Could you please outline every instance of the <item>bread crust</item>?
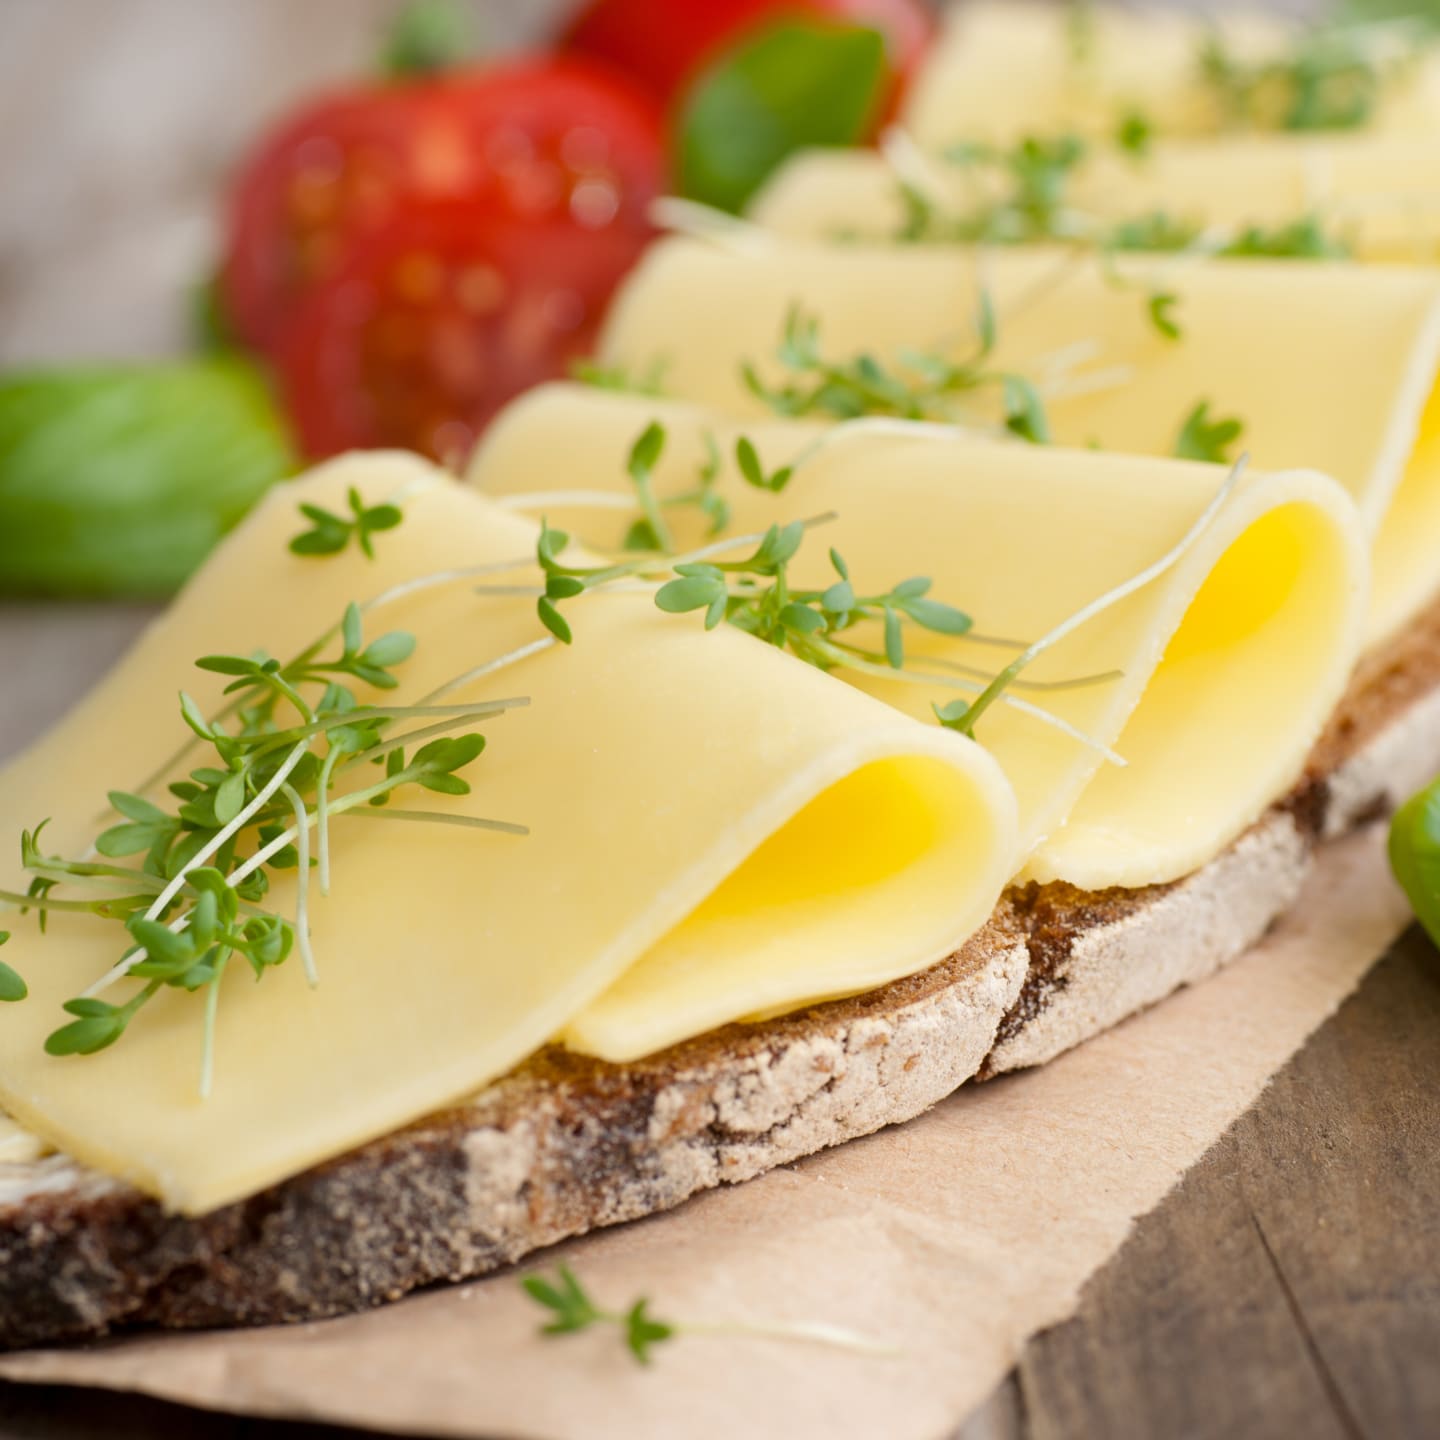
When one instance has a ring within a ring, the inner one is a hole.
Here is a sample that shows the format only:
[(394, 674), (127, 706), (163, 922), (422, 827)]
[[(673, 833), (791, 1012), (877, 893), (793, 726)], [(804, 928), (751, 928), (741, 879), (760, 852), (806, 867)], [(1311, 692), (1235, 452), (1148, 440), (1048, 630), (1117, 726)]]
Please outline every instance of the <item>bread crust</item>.
[(1060, 883), (1012, 888), (979, 934), (941, 964), (875, 991), (753, 1025), (732, 1025), (636, 1063), (616, 1067), (551, 1046), (464, 1106), (435, 1115), (199, 1220), (167, 1215), (152, 1198), (60, 1156), (0, 1167), (0, 1350), (90, 1338), (124, 1327), (246, 1325), (317, 1319), (381, 1305), (425, 1284), (478, 1277), (568, 1236), (664, 1210), (709, 1187), (742, 1181), (800, 1157), (920, 1114), (966, 1081), (1042, 1062), (1241, 955), (1292, 902), (1322, 840), (1382, 816), (1440, 767), (1440, 603), (1363, 664), (1296, 788), (1204, 869), (1169, 885), (1090, 893)]

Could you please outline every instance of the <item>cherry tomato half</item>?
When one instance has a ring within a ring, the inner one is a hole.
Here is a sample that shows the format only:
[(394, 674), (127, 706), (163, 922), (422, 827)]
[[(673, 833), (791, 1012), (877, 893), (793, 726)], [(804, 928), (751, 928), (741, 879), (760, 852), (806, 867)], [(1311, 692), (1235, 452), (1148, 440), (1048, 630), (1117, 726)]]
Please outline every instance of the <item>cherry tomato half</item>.
[(891, 113), (901, 85), (913, 73), (934, 35), (934, 20), (923, 0), (682, 0), (593, 0), (570, 25), (560, 43), (566, 51), (599, 60), (636, 80), (667, 109), (675, 104), (696, 74), (742, 38), (771, 21), (809, 17), (872, 26), (886, 36), (892, 74), (886, 114)]
[(498, 215), (550, 226), (567, 225), (582, 237), (627, 235), (636, 251), (648, 236), (647, 206), (663, 184), (663, 151), (656, 107), (628, 82), (587, 61), (562, 58), (526, 61), (360, 91), (316, 103), (279, 128), (243, 166), (233, 192), (222, 288), (225, 314), (240, 339), (269, 354), (282, 347), (293, 312), (306, 293), (338, 273), (353, 248), (419, 203), (462, 202), (472, 207), (471, 226), (482, 229)]

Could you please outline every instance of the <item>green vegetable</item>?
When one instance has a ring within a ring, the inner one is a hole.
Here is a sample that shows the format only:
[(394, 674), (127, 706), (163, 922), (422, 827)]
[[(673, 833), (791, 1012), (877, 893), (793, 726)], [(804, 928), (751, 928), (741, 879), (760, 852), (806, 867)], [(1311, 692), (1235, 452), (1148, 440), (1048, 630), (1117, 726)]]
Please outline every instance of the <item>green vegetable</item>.
[(173, 591), (270, 485), (294, 469), (294, 451), (258, 371), (236, 358), (200, 362), (39, 372), (0, 380), (0, 593), (157, 596)]
[(873, 122), (886, 78), (885, 42), (875, 29), (797, 20), (772, 26), (721, 58), (700, 77), (686, 99), (679, 121), (678, 161), (681, 190), (688, 197), (737, 213), (775, 167), (793, 151), (810, 146), (845, 146), (860, 142)]
[(1435, 943), (1440, 946), (1440, 780), (1436, 780), (1402, 805), (1392, 819), (1388, 841), (1388, 852), (1392, 870), (1422, 925)]

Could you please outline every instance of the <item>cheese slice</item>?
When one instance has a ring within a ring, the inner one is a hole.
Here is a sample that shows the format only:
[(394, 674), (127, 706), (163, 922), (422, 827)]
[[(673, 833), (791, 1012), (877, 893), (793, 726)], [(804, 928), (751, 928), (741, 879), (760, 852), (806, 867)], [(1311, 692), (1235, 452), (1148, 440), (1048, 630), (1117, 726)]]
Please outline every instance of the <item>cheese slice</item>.
[[(1120, 752), (1128, 765), (1101, 764), (1098, 752), (1010, 707), (990, 708), (976, 731), (1016, 787), (1031, 878), (1066, 880), (1089, 890), (1169, 881), (1202, 866), (1295, 780), (1352, 667), (1364, 612), (1365, 548), (1354, 508), (1336, 483), (1313, 473), (1292, 472), (1247, 478), (1176, 567), (1063, 640), (1026, 678), (1052, 682), (1118, 671), (1117, 679), (1070, 690), (1015, 691)], [(784, 421), (741, 426), (685, 404), (553, 384), (524, 396), (499, 417), (473, 460), (471, 481), (526, 508), (540, 505), (602, 547), (616, 548), (633, 515), (611, 509), (558, 509), (545, 484), (562, 475), (568, 487), (626, 493), (625, 452), (651, 418), (666, 425), (667, 443), (653, 484), (661, 496), (691, 490), (709, 430), (726, 460), (720, 491), (732, 505), (735, 534), (825, 511), (836, 515), (796, 557), (794, 582), (818, 587), (834, 580), (827, 548), (842, 552), (859, 593), (874, 593), (912, 575), (930, 576), (933, 596), (968, 611), (979, 633), (1031, 641), (1158, 560), (1196, 523), (1226, 476), (1217, 466), (969, 440), (941, 427), (861, 421), (830, 429)], [(919, 633), (911, 639), (913, 669), (933, 674), (955, 663), (993, 674), (1016, 650)], [(740, 483), (729, 459), (741, 431), (754, 441), (767, 468), (798, 461), (794, 476), (778, 498)], [(959, 691), (838, 673), (921, 719)], [(675, 509), (678, 545), (700, 541), (699, 516)]]
[[(1260, 468), (1315, 466), (1339, 480), (1354, 496), (1374, 546), (1374, 583), (1367, 637), (1374, 644), (1404, 625), (1440, 588), (1440, 401), (1434, 397), (1440, 357), (1440, 272), (1416, 268), (1231, 261), (1189, 262), (1148, 257), (1123, 267), (1129, 284), (1118, 284), (1093, 261), (1042, 249), (979, 253), (959, 248), (781, 245), (741, 256), (696, 240), (673, 238), (654, 247), (618, 297), (602, 342), (605, 360), (637, 369), (662, 362), (667, 391), (747, 418), (770, 413), (742, 379), (741, 362), (748, 359), (773, 384), (790, 378), (774, 353), (788, 313), (797, 305), (818, 320), (821, 352), (842, 360), (866, 351), (891, 360), (909, 348), (959, 358), (973, 354), (982, 273), (999, 318), (1000, 343), (991, 363), (1038, 379), (1058, 442), (1157, 455), (1172, 453), (1181, 424), (1199, 400), (1244, 422), (1243, 446)], [(1150, 323), (1144, 297), (1151, 288), (1173, 292), (1183, 338), (1168, 340)], [(1066, 373), (1064, 358), (1089, 352), (1090, 359)]]
[[(657, 976), (678, 970), (658, 1011), (609, 1030), (604, 1053), (623, 1058), (754, 1012), (876, 985), (945, 957), (985, 920), (1017, 859), (1014, 799), (997, 764), (979, 745), (914, 720), (728, 627), (711, 636), (658, 611), (649, 595), (626, 593), (572, 602), (575, 645), (550, 649), (451, 698), (528, 695), (530, 706), (481, 725), (491, 744), (469, 771), (475, 793), (401, 802), (528, 824), (527, 838), (440, 826), (335, 820), (333, 894), (310, 899), (321, 985), (310, 991), (297, 957), (256, 984), (242, 964), (227, 972), (219, 1012), (214, 1095), (197, 1099), (201, 1001), (163, 991), (115, 1047), (90, 1058), (49, 1059), (41, 1049), (60, 1009), (120, 957), (116, 925), (58, 913), (41, 939), (31, 917), (6, 917), (15, 937), (6, 955), (31, 981), (31, 999), (0, 1012), (0, 1102), (27, 1130), (193, 1214), (236, 1200), (470, 1093), (528, 1056), (641, 959)], [(345, 605), (427, 572), (533, 556), (535, 529), (413, 459), (381, 454), (346, 458), (272, 494), (217, 552), (121, 666), (52, 734), (0, 775), (0, 816), (12, 833), (50, 814), (49, 849), (78, 855), (94, 836), (106, 789), (137, 785), (182, 739), (175, 694), (183, 686), (212, 714), (223, 679), (190, 668), (194, 657), (215, 652), (295, 653), (335, 622)], [(369, 629), (410, 628), (420, 640), (396, 698), (414, 697), (541, 634), (532, 599), (477, 596), (468, 582), (417, 591), (373, 613)], [(372, 503), (403, 491), (405, 523), (376, 538), (376, 558), (300, 559), (286, 552), (302, 499), (343, 511), (352, 484)], [(288, 913), (294, 889), (277, 882), (269, 901)], [(20, 880), (7, 860), (0, 885)]]
[[(1140, 111), (1161, 134), (1214, 134), (1230, 123), (1218, 89), (1204, 78), (1202, 58), (1206, 42), (1217, 34), (1229, 55), (1249, 65), (1292, 55), (1300, 30), (1276, 18), (1242, 10), (1221, 11), (1199, 18), (1161, 9), (1104, 4), (1067, 6), (1028, 0), (973, 0), (955, 7), (908, 97), (900, 120), (925, 145), (938, 147), (963, 139), (989, 138), (1003, 141), (1068, 129), (1108, 139), (1125, 113)], [(1368, 27), (1366, 40), (1388, 73), (1369, 129), (1424, 134), (1440, 119), (1440, 73), (1432, 57), (1413, 55), (1413, 36), (1400, 28)]]
[[(1158, 142), (1140, 159), (1112, 149), (1096, 150), (1077, 167), (1066, 187), (1067, 204), (1099, 228), (1163, 213), (1177, 221), (1206, 226), (1221, 240), (1253, 226), (1278, 227), (1316, 216), (1328, 236), (1345, 243), (1354, 259), (1427, 264), (1440, 257), (1440, 148), (1428, 137), (1381, 135), (1287, 135)], [(877, 151), (817, 149), (797, 153), (773, 175), (748, 208), (754, 223), (795, 239), (891, 241), (900, 238), (907, 218), (901, 187), (892, 165)], [(931, 198), (940, 216), (966, 217), (995, 192), (994, 177), (940, 159), (922, 160), (914, 179)]]
[(8, 1116), (0, 1111), (0, 1164), (15, 1164), (31, 1162), (45, 1156), (48, 1148), (42, 1141), (24, 1130)]

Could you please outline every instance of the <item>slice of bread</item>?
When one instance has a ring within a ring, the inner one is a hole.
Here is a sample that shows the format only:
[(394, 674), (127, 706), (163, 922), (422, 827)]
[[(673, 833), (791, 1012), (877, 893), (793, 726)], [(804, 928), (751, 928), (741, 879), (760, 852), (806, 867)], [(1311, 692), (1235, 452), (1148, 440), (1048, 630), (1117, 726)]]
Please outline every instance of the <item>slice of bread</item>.
[(259, 1324), (319, 1318), (375, 1306), (430, 1282), (479, 1276), (567, 1236), (663, 1210), (710, 1186), (736, 1181), (923, 1112), (964, 1082), (1044, 1061), (1242, 954), (1295, 898), (1319, 843), (1382, 816), (1440, 767), (1440, 603), (1364, 663), (1297, 787), (1204, 869), (1169, 885), (1091, 893), (1058, 884), (1012, 888), (982, 931), (944, 963), (882, 989), (759, 1024), (731, 1026), (632, 1065), (613, 1066), (549, 1048), (465, 1106), (427, 1119), (198, 1221), (166, 1215), (153, 1199), (60, 1156), (0, 1167), (0, 1349), (97, 1336), (118, 1327)]

